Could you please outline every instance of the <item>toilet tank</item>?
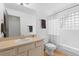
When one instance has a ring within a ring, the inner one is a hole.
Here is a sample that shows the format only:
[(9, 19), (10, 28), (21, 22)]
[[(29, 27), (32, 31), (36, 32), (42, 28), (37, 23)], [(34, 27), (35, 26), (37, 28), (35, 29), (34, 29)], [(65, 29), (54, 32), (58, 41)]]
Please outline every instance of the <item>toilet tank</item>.
[(49, 42), (54, 44), (58, 44), (57, 43), (58, 36), (56, 35), (50, 35), (50, 39)]
[(49, 35), (45, 35), (47, 36), (40, 38), (43, 39), (44, 43), (45, 44), (49, 42)]

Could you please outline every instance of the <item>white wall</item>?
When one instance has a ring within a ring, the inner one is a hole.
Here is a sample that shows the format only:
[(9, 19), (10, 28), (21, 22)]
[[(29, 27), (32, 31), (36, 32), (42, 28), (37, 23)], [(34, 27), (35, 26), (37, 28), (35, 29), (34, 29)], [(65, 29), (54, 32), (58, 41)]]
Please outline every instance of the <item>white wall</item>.
[[(37, 34), (40, 38), (45, 40), (46, 42), (48, 39), (48, 19), (40, 14), (37, 13), (37, 18), (36, 22), (37, 20), (36, 26), (36, 30)], [(41, 24), (41, 19), (45, 19), (46, 21), (46, 29), (42, 29)]]
[[(26, 13), (16, 10), (8, 8), (7, 7), (7, 11), (8, 15), (12, 15), (20, 17), (20, 21), (21, 31), (21, 35), (27, 35), (32, 34), (36, 34), (36, 15), (34, 14), (30, 14)], [(33, 32), (31, 33), (29, 33), (28, 29), (28, 25), (32, 25), (33, 27)], [(26, 9), (26, 11), (27, 11), (27, 10)]]
[(0, 37), (4, 36), (3, 35), (1, 32), (1, 23), (5, 22), (2, 20), (4, 20), (3, 15), (4, 8), (4, 4), (0, 3)]

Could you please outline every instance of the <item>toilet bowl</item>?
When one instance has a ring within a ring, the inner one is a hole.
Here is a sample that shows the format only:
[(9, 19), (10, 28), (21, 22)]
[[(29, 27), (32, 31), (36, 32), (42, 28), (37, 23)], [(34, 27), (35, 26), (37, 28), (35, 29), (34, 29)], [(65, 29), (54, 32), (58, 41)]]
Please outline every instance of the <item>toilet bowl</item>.
[(54, 44), (50, 43), (46, 43), (45, 46), (46, 49), (49, 56), (50, 56), (54, 55), (54, 51), (56, 50), (56, 46)]
[[(48, 38), (43, 38), (45, 49), (45, 50), (49, 56), (55, 55), (54, 54), (55, 49), (56, 51), (56, 45), (54, 45), (55, 43), (54, 39), (56, 38), (54, 38), (55, 36), (50, 36), (49, 34)], [(51, 38), (53, 37), (53, 39)]]

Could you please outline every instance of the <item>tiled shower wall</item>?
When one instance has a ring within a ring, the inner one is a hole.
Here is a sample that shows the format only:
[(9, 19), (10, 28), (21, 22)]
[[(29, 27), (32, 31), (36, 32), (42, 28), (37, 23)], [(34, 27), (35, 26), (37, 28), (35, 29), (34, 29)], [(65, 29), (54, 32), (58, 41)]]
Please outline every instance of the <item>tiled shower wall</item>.
[[(54, 36), (57, 37), (57, 39), (51, 39), (53, 41), (54, 40), (54, 42), (56, 42), (56, 44), (59, 44), (59, 45), (66, 45), (66, 46), (69, 46), (72, 47), (73, 50), (75, 48), (76, 51), (79, 48), (78, 43), (79, 43), (79, 36), (78, 35), (79, 35), (79, 5), (69, 9), (62, 11), (63, 12), (57, 13), (57, 14), (51, 16), (49, 21), (51, 22), (51, 25), (49, 29), (51, 29), (50, 33), (48, 34), (53, 35), (53, 36), (50, 36), (53, 37)], [(53, 21), (55, 24), (53, 24)], [(56, 23), (58, 24), (56, 25)], [(56, 21), (56, 22), (55, 22)], [(58, 22), (58, 23), (57, 22)]]

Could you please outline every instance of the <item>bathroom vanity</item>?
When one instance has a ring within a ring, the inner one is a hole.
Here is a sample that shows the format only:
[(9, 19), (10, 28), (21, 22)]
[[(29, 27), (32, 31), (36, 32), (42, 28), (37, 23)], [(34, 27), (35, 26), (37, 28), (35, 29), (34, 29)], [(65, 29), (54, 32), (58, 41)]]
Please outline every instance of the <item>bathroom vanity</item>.
[(26, 38), (16, 39), (12, 38), (14, 39), (8, 38), (10, 39), (6, 40), (0, 41), (0, 56), (43, 56), (44, 54), (44, 49), (43, 40), (36, 37), (24, 37)]

